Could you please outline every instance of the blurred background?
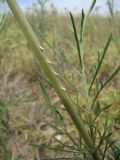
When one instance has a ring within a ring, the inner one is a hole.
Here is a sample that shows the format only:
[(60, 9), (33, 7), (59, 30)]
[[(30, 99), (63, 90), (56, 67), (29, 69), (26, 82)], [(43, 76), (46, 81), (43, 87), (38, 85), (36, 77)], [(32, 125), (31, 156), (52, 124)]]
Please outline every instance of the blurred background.
[[(89, 7), (91, 3), (91, 1), (89, 0), (89, 1), (73, 0), (75, 1), (63, 0), (51, 0), (48, 2), (50, 3), (46, 5), (48, 6), (53, 3), (58, 11), (60, 12), (64, 12), (65, 10), (72, 11), (74, 13), (80, 13), (81, 9), (84, 8), (84, 10), (87, 10)], [(96, 11), (100, 13), (101, 14), (108, 14), (109, 10), (107, 6), (107, 1), (105, 0), (97, 0), (94, 11)], [(29, 6), (33, 5), (32, 4), (37, 2), (37, 0), (28, 0), (24, 1), (22, 0), (18, 0), (19, 3), (24, 10)], [(115, 0), (114, 3), (114, 8), (117, 12), (118, 11), (120, 10), (120, 4), (119, 0)]]
[[(0, 143), (1, 151), (4, 143), (6, 143), (8, 149), (12, 154), (12, 159), (14, 160), (18, 157), (25, 160), (37, 160), (41, 157), (45, 157), (48, 153), (43, 150), (39, 150), (32, 147), (28, 144), (34, 143), (45, 144), (52, 144), (57, 145), (54, 139), (55, 131), (50, 126), (49, 124), (52, 120), (50, 114), (45, 105), (40, 92), (38, 66), (34, 56), (33, 56), (31, 47), (26, 40), (23, 33), (7, 5), (1, 2), (0, 9), (0, 87), (0, 98), (6, 107), (4, 107), (6, 115), (4, 118), (6, 130), (0, 134), (0, 138), (3, 144)], [(45, 49), (45, 54), (53, 63), (55, 68), (59, 73), (63, 72), (63, 66), (67, 77), (70, 79), (74, 73), (74, 83), (77, 85), (81, 85), (81, 81), (72, 67), (73, 65), (78, 71), (79, 67), (78, 57), (70, 18), (69, 11), (73, 12), (78, 31), (79, 31), (82, 7), (86, 13), (91, 3), (91, 0), (87, 1), (79, 0), (69, 1), (71, 0), (17, 0), (37, 36), (41, 44)], [(99, 76), (99, 80), (105, 80), (109, 75), (109, 73), (113, 71), (120, 62), (120, 0), (98, 0), (93, 11), (89, 17), (86, 27), (84, 36), (84, 49), (85, 55), (84, 59), (86, 68), (86, 72), (92, 72), (92, 68), (95, 66), (98, 50), (102, 51), (105, 44), (111, 32), (113, 33), (113, 38), (106, 57), (102, 66), (101, 73)], [(120, 124), (120, 74), (118, 74), (103, 93), (100, 97), (101, 103), (108, 102), (109, 104), (113, 104), (110, 111), (110, 115), (109, 120), (112, 121), (113, 119), (116, 124)], [(58, 98), (51, 87), (47, 84), (45, 85), (54, 104), (61, 105)], [(69, 131), (74, 136), (76, 132), (67, 115), (65, 115), (68, 124), (70, 124)], [(70, 87), (70, 93), (73, 99), (75, 99), (74, 92)], [(85, 105), (85, 98), (80, 97), (82, 105)], [(42, 71), (40, 72), (45, 76)]]

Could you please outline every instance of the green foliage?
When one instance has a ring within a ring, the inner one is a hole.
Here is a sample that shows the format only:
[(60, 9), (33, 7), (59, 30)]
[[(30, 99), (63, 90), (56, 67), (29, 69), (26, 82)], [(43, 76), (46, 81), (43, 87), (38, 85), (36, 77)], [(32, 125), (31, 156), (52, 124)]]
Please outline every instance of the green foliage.
[[(82, 141), (78, 141), (76, 142), (72, 136), (74, 142), (72, 146), (67, 145), (67, 146), (62, 142), (58, 140), (57, 141), (58, 143), (62, 145), (63, 148), (56, 148), (49, 146), (33, 145), (39, 148), (43, 148), (53, 150), (53, 151), (66, 152), (67, 154), (61, 158), (51, 158), (53, 159), (74, 159), (76, 160), (81, 158), (88, 159), (98, 159), (98, 157), (103, 160), (107, 158), (109, 159), (109, 155), (108, 154), (111, 149), (111, 148), (116, 142), (116, 140), (113, 140), (112, 125), (112, 124), (109, 120), (109, 116), (107, 112), (108, 112), (110, 107), (112, 106), (111, 104), (105, 105), (102, 108), (102, 104), (99, 99), (99, 96), (101, 92), (110, 82), (113, 78), (120, 70), (120, 66), (118, 66), (112, 74), (103, 82), (102, 81), (98, 79), (98, 74), (100, 74), (100, 69), (106, 54), (112, 38), (112, 33), (109, 37), (108, 40), (105, 45), (102, 55), (99, 54), (101, 54), (98, 50), (98, 55), (97, 62), (95, 68), (94, 74), (90, 77), (91, 81), (87, 84), (86, 77), (88, 80), (88, 74), (84, 71), (85, 66), (84, 59), (83, 44), (85, 45), (83, 40), (85, 24), (87, 19), (88, 14), (86, 17), (84, 11), (82, 10), (81, 26), (80, 33), (78, 33), (76, 27), (74, 18), (72, 14), (70, 13), (75, 38), (79, 59), (82, 74), (81, 74), (83, 82), (83, 90), (87, 90), (82, 95), (86, 94), (85, 95), (87, 103), (86, 104), (86, 110), (84, 110), (82, 104), (79, 102), (77, 103), (73, 101), (71, 95), (68, 94), (69, 98), (73, 105), (76, 105), (78, 109), (85, 112), (81, 113), (80, 114), (81, 117), (81, 114), (85, 114), (89, 117), (87, 121), (83, 119), (83, 122), (88, 125), (87, 126), (89, 131), (90, 137), (92, 137), (93, 142), (96, 147), (95, 152), (98, 152), (99, 157), (94, 156), (90, 150), (86, 150), (84, 147), (84, 143)], [(62, 122), (64, 123), (62, 129), (56, 126), (58, 125), (53, 126), (60, 135), (65, 134), (66, 134), (67, 127), (65, 125), (65, 118), (66, 117), (62, 116)], [(67, 79), (65, 74), (61, 75), (59, 74), (60, 77), (62, 77), (63, 81), (68, 83), (75, 88), (75, 86)], [(48, 95), (47, 93), (46, 96), (44, 95), (45, 100), (48, 106), (52, 105)], [(104, 120), (99, 125), (96, 119), (100, 119), (99, 118)], [(76, 90), (76, 95), (81, 95), (81, 91)], [(41, 84), (41, 89), (45, 94), (45, 90)], [(55, 113), (56, 111), (56, 106), (53, 106), (52, 110), (53, 109)], [(66, 157), (69, 155), (69, 151), (73, 156), (74, 157), (69, 156), (69, 158)], [(55, 122), (57, 122), (57, 117), (53, 116)], [(106, 113), (106, 117), (100, 116)], [(94, 6), (90, 6), (92, 7), (88, 13), (90, 13), (93, 7)], [(60, 111), (57, 113), (61, 112), (61, 109), (57, 109)], [(113, 157), (116, 157), (115, 153)], [(96, 3), (94, 2), (92, 5), (93, 5)], [(80, 139), (82, 138), (80, 135)], [(77, 36), (80, 35), (80, 37)], [(119, 153), (118, 156), (119, 158)]]
[(117, 23), (116, 24), (115, 19), (119, 18), (118, 17), (116, 13), (115, 12), (115, 0), (107, 0), (107, 3), (109, 11), (111, 17), (110, 18), (110, 22), (109, 22), (112, 27), (112, 31), (114, 34), (114, 41), (116, 45), (116, 49), (118, 50), (118, 53), (120, 53), (120, 49), (119, 40), (120, 34), (119, 30), (116, 30), (115, 27)]
[(4, 12), (5, 12), (4, 6), (4, 2), (6, 1), (2, 0), (0, 2), (0, 31), (4, 28), (5, 20), (6, 20), (6, 16)]
[(8, 131), (9, 127), (8, 124), (9, 118), (8, 109), (8, 105), (1, 101), (0, 102), (0, 158), (3, 160), (11, 160), (11, 156), (12, 156), (10, 151), (8, 149), (6, 143), (7, 145), (8, 135)]
[(31, 14), (27, 16), (30, 18), (30, 22), (32, 22), (31, 24), (33, 29), (35, 32), (41, 43), (41, 44), (43, 43), (43, 39), (38, 35), (41, 34), (44, 36), (42, 37), (46, 37), (46, 35), (50, 27), (49, 23), (48, 14), (47, 5), (49, 2), (49, 0), (37, 0), (37, 3), (35, 4), (34, 5), (31, 9), (34, 11), (34, 15), (31, 15)]
[[(11, 106), (11, 100), (7, 100), (7, 99), (4, 101), (0, 100), (0, 159), (3, 160), (12, 160), (12, 155), (11, 148), (8, 147), (8, 143), (10, 130), (9, 125), (9, 109)], [(21, 156), (17, 156), (15, 160), (24, 160)]]
[[(87, 14), (86, 15), (82, 9), (80, 28), (78, 33), (76, 22), (74, 17), (71, 12), (70, 15), (72, 26), (70, 26), (72, 33), (74, 33), (76, 48), (78, 55), (78, 60), (80, 64), (79, 69), (74, 66), (67, 60), (66, 55), (62, 52), (51, 46), (51, 44), (45, 39), (44, 34), (44, 28), (43, 33), (42, 40), (45, 41), (53, 52), (60, 58), (61, 62), (60, 68), (62, 71), (57, 73), (54, 66), (51, 62), (47, 57), (43, 55), (44, 51), (42, 49), (40, 53), (40, 45), (33, 32), (22, 13), (18, 8), (19, 12), (14, 12), (16, 6), (13, 1), (8, 0), (8, 4), (10, 5), (27, 38), (33, 49), (38, 61), (46, 74), (48, 78), (44, 77), (44, 74), (39, 77), (43, 79), (40, 81), (40, 85), (43, 96), (54, 121), (54, 124), (50, 124), (56, 131), (56, 132), (60, 137), (64, 136), (70, 142), (67, 144), (59, 138), (55, 138), (59, 145), (56, 147), (52, 147), (48, 145), (31, 145), (41, 149), (48, 149), (58, 153), (59, 155), (50, 159), (72, 159), (76, 160), (81, 159), (88, 160), (97, 160), (101, 159), (103, 160), (110, 159), (111, 153), (113, 159), (119, 159), (120, 152), (119, 145), (117, 147), (117, 142), (120, 140), (116, 138), (116, 136), (114, 140), (113, 126), (113, 122), (109, 120), (109, 111), (112, 105), (109, 103), (101, 101), (102, 92), (110, 83), (110, 82), (120, 70), (120, 66), (116, 67), (115, 71), (112, 72), (107, 75), (108, 77), (104, 77), (104, 80), (100, 79), (100, 73), (107, 51), (110, 46), (112, 39), (112, 35), (110, 35), (102, 50), (102, 52), (98, 50), (98, 54), (97, 61), (95, 67), (92, 67), (92, 73), (89, 73), (89, 66), (86, 65), (85, 60), (85, 51), (84, 51), (87, 47), (84, 37), (85, 33), (86, 24), (88, 21), (88, 17), (92, 10), (97, 0), (94, 0)], [(57, 106), (51, 98), (50, 99), (49, 93), (46, 89), (46, 81), (50, 88), (50, 89), (54, 88), (60, 99), (62, 103)], [(76, 135), (69, 132), (69, 126), (66, 119), (69, 114), (69, 122), (71, 119), (76, 132), (77, 129)], [(37, 1), (41, 6), (41, 12), (47, 1)], [(65, 65), (71, 66), (71, 69), (69, 73), (66, 74)], [(64, 41), (70, 44), (68, 40), (67, 41), (64, 36)], [(85, 103), (81, 103), (84, 98)], [(68, 115), (65, 114), (67, 110)], [(72, 73), (71, 78), (69, 75)], [(58, 82), (60, 79), (61, 83)]]

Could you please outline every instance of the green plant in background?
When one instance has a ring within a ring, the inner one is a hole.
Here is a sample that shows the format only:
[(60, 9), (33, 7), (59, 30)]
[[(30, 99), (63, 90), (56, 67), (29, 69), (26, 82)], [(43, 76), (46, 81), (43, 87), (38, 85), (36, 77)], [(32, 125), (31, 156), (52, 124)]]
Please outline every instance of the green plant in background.
[(112, 17), (113, 17), (114, 13), (114, 0), (107, 0), (107, 6), (108, 4), (109, 11)]
[[(110, 16), (109, 19), (109, 23), (111, 26), (112, 31), (114, 35), (113, 36), (114, 43), (116, 47), (117, 53), (120, 54), (120, 42), (119, 44), (120, 40), (120, 29), (118, 29), (120, 28), (116, 29), (118, 25), (119, 26), (119, 13), (117, 13), (116, 9), (115, 11), (116, 7), (115, 9), (116, 5), (116, 0), (107, 0), (107, 3), (109, 11)], [(110, 117), (113, 117), (117, 120), (115, 121), (116, 125), (118, 120), (118, 123), (120, 119), (119, 118), (119, 98), (120, 100), (119, 96), (120, 97), (119, 93), (119, 89), (120, 88), (116, 89), (116, 91), (112, 93), (110, 93), (110, 96), (111, 100), (113, 97), (113, 100), (112, 100), (114, 105), (116, 108), (117, 109), (113, 111), (111, 107), (111, 113), (114, 113), (110, 115), (112, 116)], [(115, 100), (116, 98), (117, 102), (116, 104)], [(120, 79), (120, 76), (117, 78)], [(115, 114), (116, 111), (118, 114)]]
[[(3, 160), (11, 160), (13, 159), (12, 156), (11, 148), (9, 147), (8, 146), (9, 135), (10, 135), (9, 121), (10, 117), (9, 119), (9, 110), (11, 106), (11, 99), (5, 99), (7, 100), (2, 101), (4, 100), (0, 100), (0, 159)], [(15, 160), (24, 160), (20, 155), (18, 156), (17, 156)]]
[(0, 159), (5, 160), (11, 160), (11, 159), (12, 153), (11, 155), (10, 149), (9, 151), (7, 147), (8, 133), (9, 127), (8, 123), (9, 121), (8, 106), (7, 104), (1, 101), (0, 102)]
[(0, 3), (0, 8), (1, 6), (0, 11), (0, 32), (3, 28), (5, 23), (6, 17), (5, 13), (3, 12), (5, 11), (4, 6), (4, 0), (1, 0)]
[(49, 2), (49, 0), (37, 0), (37, 4), (36, 2), (31, 9), (33, 10), (34, 14), (31, 15), (31, 14), (27, 16), (31, 19), (32, 23), (31, 24), (33, 29), (38, 37), (40, 41), (41, 45), (43, 42), (43, 40), (39, 34), (44, 36), (42, 37), (46, 37), (46, 33), (48, 32), (49, 28), (50, 28), (49, 23), (47, 12), (48, 12), (47, 9), (47, 5)]
[(110, 24), (112, 27), (112, 31), (114, 34), (114, 41), (116, 45), (116, 47), (118, 51), (119, 55), (120, 53), (120, 43), (119, 45), (120, 37), (119, 39), (120, 35), (120, 30), (118, 30), (114, 29), (116, 25), (120, 25), (119, 24), (118, 22), (119, 20), (116, 22), (115, 21), (115, 17), (118, 18), (117, 14), (115, 12), (115, 0), (107, 0), (107, 3), (109, 11), (111, 17), (110, 20)]
[[(33, 50), (35, 55), (43, 70), (46, 74), (49, 80), (46, 80), (55, 90), (65, 108), (64, 110), (68, 113), (75, 126), (78, 131), (79, 139), (76, 139), (68, 133), (65, 123), (64, 117), (59, 109), (52, 103), (46, 90), (43, 81), (40, 82), (41, 89), (46, 102), (50, 109), (55, 120), (59, 123), (60, 127), (53, 126), (59, 134), (63, 134), (67, 136), (72, 143), (72, 145), (66, 145), (57, 139), (57, 141), (61, 144), (62, 148), (56, 148), (48, 146), (44, 146), (34, 145), (40, 148), (45, 147), (53, 150), (67, 153), (63, 157), (57, 159), (69, 159), (75, 160), (82, 159), (101, 160), (110, 159), (109, 154), (112, 149), (113, 156), (116, 160), (119, 159), (120, 151), (119, 146), (116, 147), (116, 138), (115, 141), (112, 137), (112, 124), (109, 120), (109, 115), (106, 110), (110, 108), (111, 104), (102, 104), (99, 100), (99, 96), (101, 92), (109, 83), (113, 77), (117, 74), (120, 69), (119, 65), (111, 75), (103, 82), (98, 79), (98, 74), (106, 54), (111, 41), (112, 35), (110, 35), (106, 43), (102, 52), (98, 52), (98, 59), (94, 71), (90, 77), (86, 70), (84, 60), (84, 50), (85, 46), (84, 41), (84, 32), (85, 26), (87, 19), (95, 4), (97, 0), (94, 0), (86, 16), (82, 9), (82, 14), (80, 32), (77, 31), (73, 15), (70, 13), (71, 20), (73, 28), (76, 43), (76, 47), (78, 54), (80, 65), (80, 70), (73, 70), (81, 77), (83, 89), (81, 89), (77, 86), (73, 85), (73, 83), (66, 78), (65, 74), (63, 75), (55, 72), (50, 62), (47, 58), (44, 53), (44, 49), (40, 45), (38, 40), (32, 30), (30, 26), (19, 7), (16, 1), (10, 0), (6, 0), (13, 13), (21, 27), (25, 35)], [(70, 94), (67, 88), (68, 84), (75, 89), (75, 96), (77, 97), (77, 101), (75, 102)], [(84, 107), (79, 99), (80, 95), (84, 95), (86, 103)], [(61, 83), (58, 82), (62, 77), (64, 87), (61, 87)], [(102, 119), (103, 119), (101, 123), (97, 121), (102, 114)], [(85, 115), (85, 119), (83, 115)], [(58, 158), (54, 158), (52, 159), (56, 159)]]
[(45, 36), (47, 29), (48, 31), (49, 25), (47, 19), (46, 15), (47, 17), (47, 11), (46, 6), (49, 1), (50, 0), (38, 0), (38, 5), (40, 6), (39, 11), (40, 12), (37, 11), (35, 12), (38, 12), (38, 16), (39, 24), (38, 29), (39, 27), (39, 32), (41, 32), (43, 36)]

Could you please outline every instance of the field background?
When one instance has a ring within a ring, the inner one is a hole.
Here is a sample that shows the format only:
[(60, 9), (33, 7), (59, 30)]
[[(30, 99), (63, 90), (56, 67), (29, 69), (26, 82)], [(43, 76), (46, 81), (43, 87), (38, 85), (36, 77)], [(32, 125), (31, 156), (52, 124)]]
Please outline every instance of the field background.
[[(38, 67), (31, 48), (27, 42), (19, 26), (10, 12), (7, 16), (4, 26), (0, 32), (0, 99), (4, 102), (8, 109), (9, 114), (7, 131), (8, 137), (7, 144), (13, 155), (13, 160), (19, 155), (26, 160), (33, 160), (38, 159), (39, 155), (44, 157), (47, 153), (43, 150), (38, 150), (28, 145), (32, 143), (52, 144), (57, 145), (53, 137), (56, 133), (49, 125), (52, 120), (48, 110), (41, 95), (39, 83), (39, 76)], [(65, 72), (67, 77), (71, 78), (72, 71), (72, 65), (79, 71), (79, 64), (75, 41), (71, 27), (71, 23), (69, 13), (66, 12), (61, 14), (57, 12), (57, 11), (53, 4), (47, 10), (45, 5), (38, 9), (36, 5), (26, 10), (25, 14), (33, 28), (42, 45), (45, 49), (45, 53), (54, 64), (57, 71), (62, 72), (61, 64), (64, 62)], [(102, 50), (104, 45), (112, 31), (113, 35), (113, 38), (106, 57), (102, 66), (101, 73), (99, 78), (102, 80), (106, 79), (109, 75), (116, 67), (120, 62), (120, 12), (115, 12), (113, 21), (109, 14), (102, 16), (97, 12), (89, 17), (85, 32), (84, 42), (85, 41), (84, 49), (85, 51), (85, 57), (86, 72), (90, 72), (96, 61), (98, 49)], [(120, 128), (118, 127), (120, 120), (120, 74), (118, 74), (106, 89), (101, 96), (101, 102), (105, 101), (112, 105), (109, 118), (110, 121), (114, 120), (115, 124), (114, 130), (117, 134)], [(61, 105), (60, 104), (59, 100), (51, 87), (46, 85), (50, 96), (55, 104)], [(71, 134), (75, 134), (76, 132), (68, 117), (67, 122), (70, 126), (69, 130)], [(78, 14), (74, 16), (79, 30), (81, 15)], [(44, 39), (46, 39), (53, 48), (58, 51), (58, 54), (54, 53)], [(75, 84), (81, 84), (80, 78), (76, 77)], [(74, 100), (74, 93), (71, 88), (70, 93)], [(81, 97), (81, 103), (85, 104), (85, 100)], [(66, 58), (69, 63), (66, 63)]]

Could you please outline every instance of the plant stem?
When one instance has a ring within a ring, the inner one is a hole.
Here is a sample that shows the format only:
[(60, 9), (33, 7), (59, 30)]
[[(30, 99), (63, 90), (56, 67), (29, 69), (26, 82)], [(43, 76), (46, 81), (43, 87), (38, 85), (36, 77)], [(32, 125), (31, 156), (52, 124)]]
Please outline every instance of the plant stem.
[[(77, 113), (73, 108), (70, 101), (68, 100), (66, 92), (61, 88), (61, 84), (58, 81), (51, 66), (47, 63), (45, 56), (41, 50), (39, 41), (33, 31), (26, 18), (22, 12), (19, 6), (16, 1), (17, 0), (6, 0), (14, 15), (16, 19), (24, 33), (33, 50), (36, 57), (43, 69), (54, 88), (56, 92), (61, 100), (67, 111), (70, 116), (83, 139), (88, 148), (93, 149), (95, 148), (91, 139), (86, 129), (85, 128), (83, 123), (82, 120)], [(96, 155), (97, 159), (98, 160), (100, 158)], [(93, 156), (93, 159), (97, 160), (96, 159)]]

